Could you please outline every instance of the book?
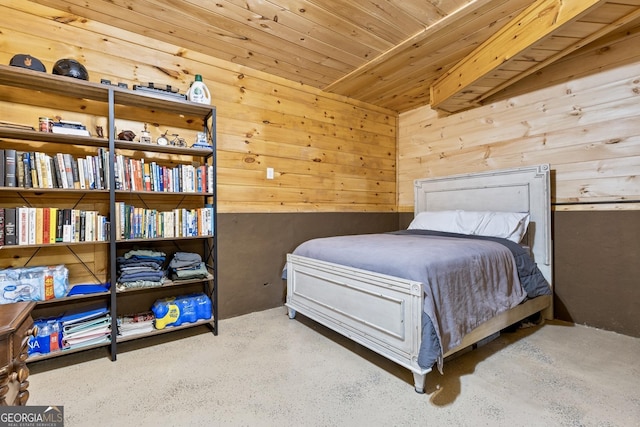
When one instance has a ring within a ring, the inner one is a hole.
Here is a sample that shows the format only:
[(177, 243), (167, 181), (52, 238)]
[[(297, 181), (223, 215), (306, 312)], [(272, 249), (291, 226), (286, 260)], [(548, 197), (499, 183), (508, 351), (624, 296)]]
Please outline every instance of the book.
[(42, 233), (41, 244), (50, 244), (50, 233), (51, 229), (50, 226), (50, 222), (51, 208), (47, 207), (42, 208), (42, 224), (41, 231)]
[(63, 236), (64, 214), (64, 209), (60, 208), (58, 208), (56, 214), (57, 212), (56, 219), (56, 226), (55, 241), (58, 242), (62, 242), (63, 240)]
[(17, 238), (16, 234), (17, 226), (17, 212), (15, 208), (4, 208), (4, 231), (5, 245), (17, 245)]
[(85, 166), (85, 159), (81, 157), (77, 159), (78, 170), (79, 180), (80, 189), (87, 189), (86, 185)]
[(131, 177), (132, 176), (131, 171), (131, 164), (128, 159), (127, 159), (123, 157), (122, 162), (123, 166), (124, 178), (124, 190), (131, 190), (132, 188)]
[(86, 233), (85, 235), (86, 229), (86, 211), (81, 211), (80, 214), (79, 219), (80, 217), (79, 226), (79, 236), (78, 241), (82, 242), (86, 241)]
[(63, 315), (60, 319), (63, 328), (81, 322), (95, 319), (106, 315), (108, 312), (106, 304), (101, 303), (97, 303), (88, 307), (84, 307), (70, 310)]
[(4, 232), (4, 208), (0, 208), (0, 248), (2, 245), (3, 247), (5, 243)]
[(17, 231), (16, 230), (17, 238), (17, 245), (29, 245), (29, 207), (17, 207), (16, 223)]
[(37, 173), (38, 188), (46, 188), (45, 182), (44, 180), (42, 164), (43, 164), (41, 159), (42, 155), (43, 154), (39, 152), (35, 152), (35, 165)]
[(78, 165), (77, 160), (70, 155), (69, 155), (71, 163), (72, 174), (73, 180), (73, 184), (71, 188), (78, 189), (80, 189), (80, 181)]
[(72, 234), (71, 213), (72, 209), (62, 209), (63, 214), (62, 231), (62, 242), (68, 243), (72, 241)]
[(16, 149), (4, 149), (5, 160), (4, 164), (5, 174), (5, 187), (17, 187), (16, 164)]
[(4, 149), (0, 149), (0, 187), (4, 187), (5, 185), (5, 151)]
[(109, 166), (111, 163), (109, 150), (100, 149), (99, 151), (102, 155), (103, 175), (104, 189), (109, 189), (110, 185), (110, 173), (111, 167)]
[(94, 231), (95, 229), (95, 223), (96, 219), (95, 216), (95, 212), (91, 211), (87, 211), (85, 215), (86, 216), (85, 223), (85, 241), (95, 241)]
[(28, 225), (27, 229), (28, 233), (28, 245), (36, 245), (36, 235), (37, 231), (36, 216), (37, 211), (35, 207), (29, 207), (27, 213), (28, 211)]
[(94, 162), (94, 167), (96, 178), (96, 189), (105, 189), (104, 182), (104, 177), (103, 173), (104, 169), (102, 153), (101, 147), (98, 151), (98, 155), (93, 158)]
[(152, 191), (151, 178), (150, 165), (151, 167), (150, 163), (146, 163), (143, 165), (144, 169), (143, 174), (144, 186), (144, 190), (148, 191)]
[(155, 315), (151, 311), (138, 313), (123, 316), (119, 316), (117, 320), (118, 334), (122, 336), (126, 336), (143, 333), (150, 332), (154, 329), (153, 323), (155, 319)]
[(73, 241), (78, 242), (80, 241), (80, 237), (81, 217), (81, 211), (77, 209), (73, 209), (72, 212), (72, 235)]
[(34, 243), (38, 245), (43, 244), (44, 234), (44, 208), (40, 207), (36, 207), (35, 210), (35, 232)]
[(83, 125), (82, 122), (77, 121), (65, 120), (59, 120), (56, 122), (59, 126), (66, 127), (82, 129), (86, 129), (86, 126)]
[(23, 159), (23, 155), (24, 153), (20, 151), (16, 151), (16, 163), (17, 177), (17, 181), (16, 186), (22, 188), (26, 187), (25, 186), (25, 173)]
[(54, 156), (54, 162), (55, 174), (60, 188), (69, 188), (66, 180), (66, 174), (64, 168), (64, 158), (62, 153), (58, 153)]
[(51, 181), (51, 169), (49, 166), (49, 155), (44, 153), (40, 153), (40, 162), (42, 170), (42, 184), (43, 184), (42, 188), (53, 188), (53, 184)]
[(63, 336), (68, 339), (73, 338), (92, 338), (97, 333), (103, 334), (110, 332), (111, 322), (111, 316), (107, 314), (93, 319), (87, 320), (63, 326)]
[(71, 135), (82, 136), (90, 136), (90, 132), (83, 126), (82, 127), (70, 126), (66, 126), (65, 124), (58, 122), (53, 122), (52, 125), (51, 132), (57, 134)]
[(66, 178), (67, 188), (73, 189), (74, 187), (73, 166), (72, 167), (73, 160), (71, 155), (67, 153), (63, 154), (64, 169), (66, 174)]
[(48, 183), (46, 174), (47, 174), (45, 163), (45, 154), (40, 152), (36, 152), (37, 165), (38, 181), (39, 179), (40, 188), (47, 188)]
[(56, 240), (57, 221), (58, 209), (59, 208), (54, 207), (50, 207), (52, 208), (49, 208), (49, 239), (48, 243), (51, 244), (55, 244)]
[(32, 188), (40, 188), (40, 185), (38, 179), (36, 165), (36, 161), (35, 152), (30, 152), (29, 155), (29, 162), (31, 177)]
[(143, 184), (143, 165), (144, 159), (134, 159), (133, 162), (134, 162), (134, 166), (135, 174), (134, 172), (135, 187), (135, 191), (141, 191), (144, 189)]
[(47, 188), (57, 188), (57, 184), (53, 160), (52, 156), (45, 154), (45, 169), (47, 177)]
[(115, 160), (114, 168), (115, 188), (116, 190), (120, 190), (123, 189), (122, 182), (122, 177), (121, 179), (122, 174), (121, 163), (122, 155), (116, 155)]
[(31, 163), (30, 159), (31, 157), (31, 153), (27, 152), (26, 151), (23, 155), (24, 178), (24, 187), (27, 188), (33, 188), (32, 176), (31, 169)]
[(86, 172), (88, 183), (88, 189), (97, 189), (95, 179), (95, 175), (93, 165), (93, 157), (89, 155), (87, 155), (85, 159), (86, 159), (86, 163), (85, 164), (86, 168)]

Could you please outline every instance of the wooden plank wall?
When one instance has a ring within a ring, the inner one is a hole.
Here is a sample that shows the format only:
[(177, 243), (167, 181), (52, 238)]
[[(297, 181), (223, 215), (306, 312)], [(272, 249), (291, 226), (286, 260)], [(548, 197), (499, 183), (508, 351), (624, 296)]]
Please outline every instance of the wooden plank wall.
[[(62, 58), (75, 58), (85, 65), (92, 81), (99, 82), (101, 78), (130, 84), (147, 83), (170, 84), (185, 93), (195, 74), (201, 74), (212, 93), (218, 116), (218, 212), (396, 212), (396, 140), (397, 116), (394, 112), (331, 94), (172, 45), (136, 35), (99, 23), (78, 18), (68, 13), (20, 0), (8, 0), (0, 4), (0, 62), (6, 64), (15, 53), (28, 53), (42, 60), (50, 72), (55, 61)], [(142, 130), (143, 123), (116, 123), (122, 129)], [(5, 121), (11, 118), (12, 104), (2, 104), (0, 108)], [(166, 130), (152, 123), (150, 129), (154, 139)], [(275, 180), (266, 180), (266, 167), (275, 168)]]
[[(280, 277), (285, 255), (298, 242), (300, 231), (331, 234), (353, 224), (355, 232), (372, 223), (378, 231), (381, 218), (397, 213), (396, 170), (397, 113), (335, 95), (172, 45), (136, 35), (24, 0), (7, 0), (0, 3), (0, 63), (7, 64), (16, 53), (28, 53), (43, 61), (49, 72), (57, 59), (75, 58), (85, 65), (94, 83), (103, 78), (130, 85), (150, 82), (172, 85), (184, 93), (196, 74), (201, 74), (210, 90), (217, 110), (219, 243), (220, 317), (224, 318), (280, 305), (284, 294)], [(108, 245), (73, 246), (76, 254), (64, 248), (44, 248), (35, 257), (33, 248), (0, 251), (0, 267), (62, 263), (69, 267), (71, 283), (95, 282), (92, 272), (102, 281), (107, 280)], [(47, 97), (26, 100), (19, 91), (8, 91), (0, 87), (0, 119), (37, 126), (39, 115), (84, 121), (91, 130), (99, 124), (106, 131), (106, 112), (87, 102), (87, 116), (64, 111), (65, 104)], [(154, 122), (155, 113), (140, 119), (148, 121), (153, 140), (167, 130), (194, 137), (195, 129), (169, 129)], [(0, 194), (0, 206), (21, 206), (26, 202), (6, 191)], [(117, 130), (131, 129), (139, 136), (144, 123), (118, 119)], [(274, 168), (276, 179), (266, 180), (266, 167)], [(96, 209), (106, 210), (105, 198), (94, 202)], [(33, 196), (28, 203), (49, 205), (38, 196)], [(296, 221), (278, 222), (282, 216), (300, 218)], [(249, 219), (237, 224), (237, 214)], [(26, 101), (30, 106), (16, 106), (15, 102)], [(128, 309), (125, 302), (119, 309)], [(178, 161), (170, 155), (168, 161)]]
[(640, 52), (637, 48), (640, 38), (637, 29), (630, 29), (580, 51), (559, 63), (523, 81), (509, 93), (503, 94), (504, 99), (485, 106), (445, 117), (440, 117), (427, 106), (400, 115), (398, 156), (399, 211), (413, 211), (413, 180), (424, 177), (448, 175), (545, 163), (551, 163), (554, 210), (640, 210)]

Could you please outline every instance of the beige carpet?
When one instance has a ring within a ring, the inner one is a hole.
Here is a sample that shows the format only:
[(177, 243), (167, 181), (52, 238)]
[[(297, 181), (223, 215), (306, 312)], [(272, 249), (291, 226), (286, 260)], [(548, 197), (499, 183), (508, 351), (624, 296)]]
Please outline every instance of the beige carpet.
[(640, 426), (640, 339), (586, 327), (555, 322), (503, 335), (487, 345), (445, 362), (444, 377), (436, 372), (427, 376), (427, 395), (414, 393), (411, 373), (299, 315), (295, 320), (289, 320), (283, 307), (221, 321), (219, 336), (215, 337), (205, 328), (187, 330), (122, 345), (116, 362), (111, 362), (104, 348), (30, 364), (30, 405), (64, 405), (66, 427), (79, 426), (406, 426)]

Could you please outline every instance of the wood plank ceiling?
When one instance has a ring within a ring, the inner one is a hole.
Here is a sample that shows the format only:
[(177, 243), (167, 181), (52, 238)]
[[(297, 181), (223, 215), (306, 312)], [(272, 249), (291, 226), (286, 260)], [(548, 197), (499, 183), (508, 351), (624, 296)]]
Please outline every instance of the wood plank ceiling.
[(481, 104), (509, 85), (611, 32), (624, 26), (640, 24), (640, 0), (215, 0), (30, 0), (84, 18), (97, 21), (328, 91), (401, 112), (429, 104), (444, 112), (456, 112)]

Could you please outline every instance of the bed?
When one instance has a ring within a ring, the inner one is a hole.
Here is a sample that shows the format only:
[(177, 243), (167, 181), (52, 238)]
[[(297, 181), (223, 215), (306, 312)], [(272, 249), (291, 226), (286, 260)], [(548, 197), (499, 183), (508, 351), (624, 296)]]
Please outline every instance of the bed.
[[(435, 231), (413, 230), (368, 235), (313, 239), (300, 245), (287, 256), (286, 272), (287, 286), (286, 306), (291, 319), (299, 313), (343, 335), (412, 371), (415, 391), (424, 393), (426, 375), (436, 366), (441, 371), (444, 358), (496, 334), (503, 329), (540, 312), (543, 318), (552, 319), (552, 256), (549, 164), (512, 169), (415, 180), (415, 224), (419, 218), (455, 212), (527, 213), (524, 237), (503, 239)], [(469, 276), (474, 285), (472, 293), (464, 280), (469, 268), (438, 255), (430, 255), (429, 251), (438, 254), (468, 254), (466, 261), (486, 270)], [(523, 251), (535, 271), (536, 294), (519, 282), (521, 256)], [(491, 261), (478, 261), (480, 251), (490, 253)], [(489, 289), (480, 291), (474, 280), (483, 280)], [(466, 303), (469, 294), (478, 294), (477, 303)], [(416, 267), (416, 259), (429, 260), (425, 266)], [(411, 256), (403, 252), (402, 246), (410, 247)], [(429, 249), (422, 249), (427, 238)], [(351, 254), (361, 260), (351, 260)], [(455, 310), (447, 308), (455, 304)]]

